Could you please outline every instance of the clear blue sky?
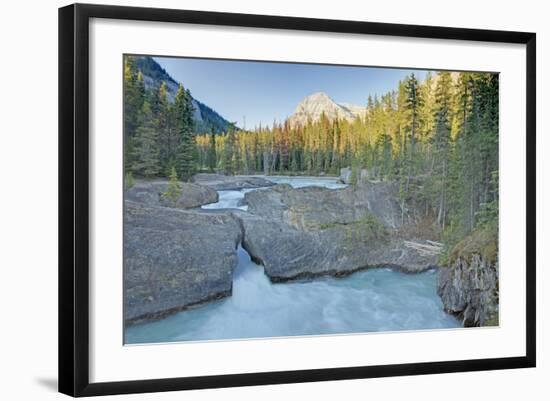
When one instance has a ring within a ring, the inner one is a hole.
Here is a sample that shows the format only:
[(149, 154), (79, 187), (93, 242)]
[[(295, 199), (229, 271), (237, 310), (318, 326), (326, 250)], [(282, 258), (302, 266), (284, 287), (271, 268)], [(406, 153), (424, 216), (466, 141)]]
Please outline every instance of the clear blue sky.
[(238, 126), (243, 127), (243, 117), (246, 117), (246, 128), (252, 128), (260, 124), (271, 125), (274, 120), (283, 121), (294, 112), (295, 107), (305, 97), (315, 92), (325, 92), (338, 103), (350, 103), (362, 106), (366, 105), (368, 96), (381, 95), (397, 88), (398, 82), (413, 71), (422, 80), (428, 71), (364, 67), (354, 67), (300, 64), (217, 60), (153, 57), (175, 79), (189, 89), (194, 97), (212, 108), (229, 121), (236, 121)]

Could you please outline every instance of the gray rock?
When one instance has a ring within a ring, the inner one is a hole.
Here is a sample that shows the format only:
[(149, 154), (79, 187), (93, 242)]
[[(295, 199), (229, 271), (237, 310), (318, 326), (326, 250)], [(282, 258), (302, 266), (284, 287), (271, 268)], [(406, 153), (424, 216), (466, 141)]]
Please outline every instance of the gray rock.
[(458, 258), (451, 267), (440, 269), (438, 284), (438, 292), (443, 302), (445, 310), (449, 313), (462, 318), (465, 327), (493, 325), (498, 324), (499, 297), (498, 272), (498, 263), (492, 264), (477, 254), (472, 254), (470, 260)]
[(125, 191), (125, 199), (130, 201), (142, 203), (149, 206), (165, 206), (186, 209), (199, 207), (206, 204), (218, 202), (219, 197), (218, 192), (206, 186), (199, 185), (194, 183), (180, 182), (181, 194), (176, 202), (166, 198), (163, 195), (166, 191), (168, 187), (168, 180), (157, 179), (148, 181), (144, 180), (137, 180), (133, 187)]
[(229, 176), (218, 174), (200, 173), (193, 176), (192, 181), (195, 183), (208, 187), (217, 191), (222, 190), (235, 190), (266, 187), (273, 186), (274, 183), (262, 177), (256, 176)]
[(237, 262), (236, 249), (241, 239), (241, 227), (235, 219), (226, 214), (211, 214), (199, 211), (186, 211), (177, 209), (160, 207), (149, 207), (126, 200), (125, 205), (124, 247), (125, 321), (129, 323), (145, 319), (158, 318), (179, 310), (198, 304), (230, 295), (232, 287), (232, 274)]
[(242, 222), (244, 235), (243, 246), (253, 258), (263, 264), (267, 275), (275, 282), (321, 275), (345, 275), (367, 267), (392, 266), (406, 272), (418, 272), (434, 267), (437, 261), (437, 255), (424, 253), (418, 248), (407, 246), (406, 242), (393, 227), (398, 226), (396, 215), (400, 209), (391, 194), (392, 185), (387, 183), (364, 184), (358, 188), (332, 189), (317, 187), (293, 188), (288, 185), (277, 185), (271, 188), (245, 194), (244, 200), (248, 207), (248, 213), (240, 212), (232, 214)]
[(347, 167), (340, 169), (340, 176), (339, 178), (342, 183), (346, 184), (350, 184), (351, 182), (351, 172), (352, 174), (351, 168)]
[(398, 238), (377, 238), (365, 239), (361, 231), (355, 224), (345, 224), (322, 229), (305, 231), (291, 226), (277, 219), (260, 217), (246, 212), (234, 211), (233, 214), (242, 224), (244, 236), (242, 245), (256, 262), (260, 263), (265, 267), (265, 271), (272, 281), (277, 282), (315, 277), (324, 275), (343, 276), (371, 267), (392, 267), (407, 273), (414, 273), (424, 271), (435, 266), (438, 257), (422, 255), (414, 249), (404, 246), (403, 240)]
[(358, 221), (368, 213), (372, 214), (383, 224), (390, 228), (397, 228), (401, 226), (401, 209), (394, 196), (396, 189), (394, 184), (385, 182), (377, 183), (365, 182), (359, 186), (340, 189), (330, 189), (322, 187), (307, 187), (294, 189), (288, 184), (277, 185), (269, 189), (245, 193), (244, 201), (249, 207), (249, 212), (262, 217), (277, 219), (295, 228), (307, 231), (337, 225), (344, 225)]
[[(339, 178), (341, 182), (347, 184), (351, 184), (352, 175), (352, 171), (350, 167), (340, 168), (340, 174)], [(361, 169), (358, 173), (357, 181), (360, 182), (368, 180), (369, 176), (368, 171), (367, 169)]]

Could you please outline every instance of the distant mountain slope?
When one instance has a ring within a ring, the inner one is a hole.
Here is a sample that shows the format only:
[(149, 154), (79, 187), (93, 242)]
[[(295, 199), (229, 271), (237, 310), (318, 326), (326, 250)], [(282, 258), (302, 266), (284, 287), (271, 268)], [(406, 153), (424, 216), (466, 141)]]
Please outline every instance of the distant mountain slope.
[[(147, 56), (135, 57), (136, 64), (143, 76), (144, 82), (147, 89), (160, 87), (162, 81), (166, 82), (169, 100), (173, 102), (177, 92), (179, 84), (151, 57)], [(195, 129), (196, 133), (209, 133), (211, 132), (218, 133), (226, 132), (235, 125), (228, 121), (213, 109), (193, 97)]]
[(319, 120), (323, 112), (329, 120), (340, 119), (354, 120), (356, 118), (364, 115), (366, 108), (364, 107), (348, 104), (338, 104), (325, 93), (323, 92), (317, 92), (308, 96), (301, 101), (296, 108), (293, 115), (290, 116), (288, 120), (291, 126), (303, 125), (307, 123), (308, 119), (315, 121)]

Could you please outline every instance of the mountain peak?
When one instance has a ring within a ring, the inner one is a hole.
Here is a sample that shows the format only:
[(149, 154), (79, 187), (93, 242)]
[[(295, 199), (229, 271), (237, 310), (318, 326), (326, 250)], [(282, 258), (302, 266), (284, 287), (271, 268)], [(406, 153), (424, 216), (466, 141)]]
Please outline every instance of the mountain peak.
[(303, 101), (306, 100), (312, 100), (316, 101), (321, 100), (332, 100), (325, 92), (319, 91), (321, 92), (316, 92), (309, 95), (305, 97)]
[(288, 119), (291, 126), (300, 125), (305, 125), (308, 120), (315, 121), (319, 120), (323, 114), (330, 120), (341, 119), (353, 120), (364, 112), (364, 108), (358, 106), (338, 104), (325, 92), (315, 92), (305, 97), (297, 106), (293, 115)]
[[(178, 82), (174, 79), (150, 56), (135, 56), (136, 67), (141, 71), (143, 78), (146, 90), (157, 89), (164, 81), (167, 87), (167, 97), (170, 102), (174, 101), (178, 88)], [(215, 133), (226, 132), (235, 127), (235, 125), (224, 118), (214, 110), (196, 99), (192, 98), (193, 107), (194, 109), (193, 118), (195, 125), (195, 129), (196, 133)]]

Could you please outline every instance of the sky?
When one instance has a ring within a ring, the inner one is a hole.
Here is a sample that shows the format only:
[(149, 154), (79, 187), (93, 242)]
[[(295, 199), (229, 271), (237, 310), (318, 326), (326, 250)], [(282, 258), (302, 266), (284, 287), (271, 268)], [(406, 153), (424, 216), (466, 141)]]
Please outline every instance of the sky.
[(413, 72), (422, 80), (428, 71), (384, 68), (264, 62), (217, 60), (153, 57), (176, 81), (190, 90), (193, 97), (209, 106), (229, 121), (236, 122), (239, 127), (251, 129), (261, 124), (271, 126), (274, 121), (282, 122), (293, 113), (295, 108), (304, 97), (316, 92), (324, 92), (338, 103), (349, 103), (365, 107), (369, 95), (382, 95), (397, 88), (399, 80)]

